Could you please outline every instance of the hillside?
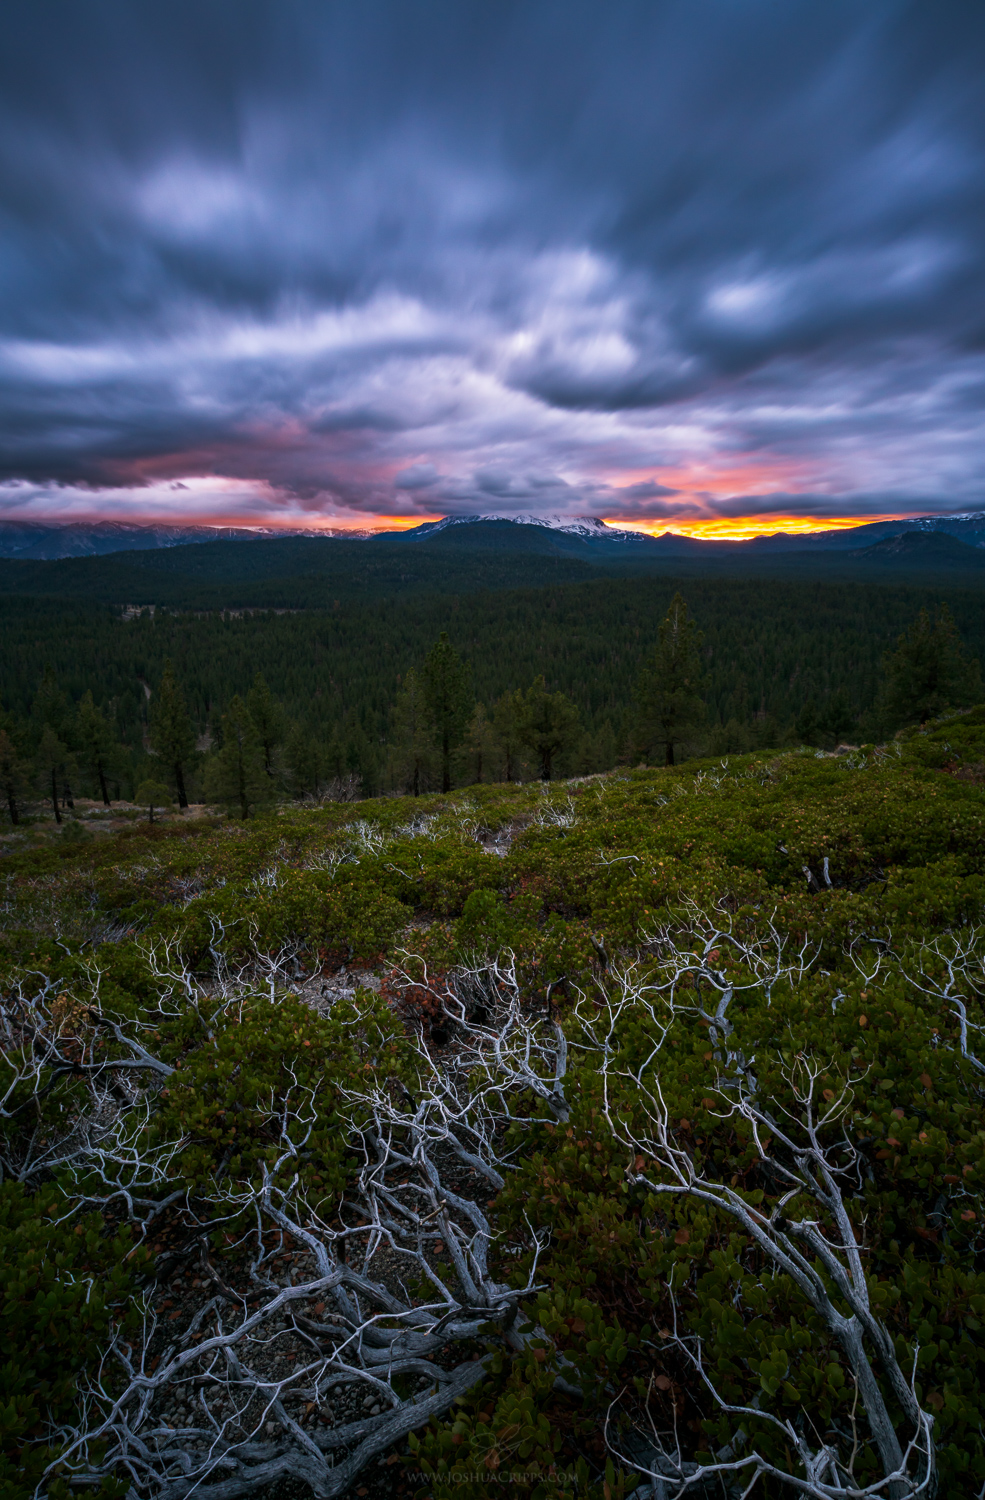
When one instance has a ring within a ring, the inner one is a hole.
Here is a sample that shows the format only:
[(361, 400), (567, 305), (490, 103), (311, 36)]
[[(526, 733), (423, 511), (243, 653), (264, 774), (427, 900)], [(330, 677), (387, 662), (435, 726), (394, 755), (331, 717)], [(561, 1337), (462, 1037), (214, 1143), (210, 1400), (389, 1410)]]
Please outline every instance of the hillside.
[(871, 546), (847, 554), (850, 558), (896, 570), (903, 566), (912, 565), (924, 568), (975, 570), (985, 569), (985, 550), (949, 534), (938, 532), (918, 532), (912, 531), (883, 538)]
[[(874, 750), (742, 757), (540, 787), (476, 786), (447, 797), (284, 809), (245, 824), (204, 816), (108, 832), (95, 813), (57, 837), (41, 825), (4, 861), (2, 1205), (4, 1348), (19, 1351), (6, 1379), (4, 1482), (26, 1495), (54, 1465), (90, 1484), (139, 1460), (147, 1476), (186, 1473), (204, 1500), (225, 1500), (286, 1478), (324, 1495), (483, 1497), (502, 1470), (520, 1497), (626, 1496), (636, 1480), (718, 1466), (724, 1493), (738, 1495), (730, 1474), (803, 1475), (822, 1442), (866, 1485), (887, 1473), (887, 1431), (916, 1485), (934, 1468), (944, 1494), (977, 1493), (985, 1478), (979, 1417), (985, 1307), (982, 910), (985, 897), (985, 707)], [(851, 1333), (826, 1288), (858, 1312)]]

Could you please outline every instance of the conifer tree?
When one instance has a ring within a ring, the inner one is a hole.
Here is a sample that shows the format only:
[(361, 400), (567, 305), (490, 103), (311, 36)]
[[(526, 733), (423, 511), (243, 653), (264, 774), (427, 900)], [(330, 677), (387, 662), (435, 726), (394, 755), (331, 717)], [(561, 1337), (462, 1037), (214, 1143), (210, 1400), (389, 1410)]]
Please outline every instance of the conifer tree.
[(577, 738), (580, 726), (577, 707), (562, 693), (548, 693), (543, 676), (539, 676), (525, 695), (519, 721), (520, 738), (536, 756), (539, 764), (541, 781), (551, 781), (557, 756), (571, 747)]
[(803, 706), (795, 721), (795, 734), (802, 744), (813, 746), (819, 742), (820, 734), (820, 722), (815, 698), (811, 696)]
[(846, 688), (842, 686), (832, 693), (818, 721), (818, 729), (832, 739), (837, 741), (856, 726), (857, 716), (853, 708)]
[(169, 788), (156, 780), (144, 780), (135, 793), (133, 800), (137, 805), (148, 809), (148, 820), (153, 824), (155, 808), (159, 811), (164, 811), (171, 807), (171, 796)]
[(11, 823), (15, 825), (19, 824), (19, 804), (26, 786), (25, 768), (15, 743), (5, 728), (0, 728), (0, 793), (6, 801)]
[(269, 800), (272, 794), (270, 780), (265, 771), (262, 747), (257, 737), (253, 721), (242, 698), (238, 695), (233, 698), (221, 720), (221, 746), (211, 758), (206, 771), (206, 794), (210, 801), (220, 802), (237, 810), (245, 821), (253, 808)]
[(346, 775), (348, 770), (344, 744), (336, 727), (322, 748), (322, 776), (327, 780), (338, 779)]
[(73, 737), (82, 766), (99, 788), (104, 805), (110, 807), (110, 799), (107, 782), (119, 757), (119, 749), (111, 726), (94, 702), (91, 690), (88, 690), (80, 702), (76, 712)]
[(469, 722), (463, 749), (467, 767), (467, 779), (480, 784), (493, 770), (496, 745), (492, 726), (483, 704), (478, 703)]
[(507, 781), (519, 780), (523, 745), (522, 726), (524, 710), (524, 697), (521, 690), (503, 693), (494, 706), (491, 724), (493, 743), (500, 760), (503, 778)]
[(50, 798), (56, 823), (61, 825), (58, 790), (59, 782), (66, 784), (73, 768), (69, 749), (59, 738), (50, 725), (45, 725), (36, 751), (35, 762), (39, 784)]
[(160, 757), (174, 781), (178, 795), (179, 808), (184, 809), (189, 806), (185, 776), (195, 755), (196, 734), (170, 659), (165, 664), (161, 682), (152, 699), (150, 714), (150, 739), (152, 747)]
[(411, 669), (406, 674), (394, 708), (392, 724), (392, 769), (400, 784), (407, 786), (411, 793), (416, 797), (429, 788), (432, 763), (431, 724), (422, 684), (416, 673)]
[(442, 792), (450, 791), (452, 753), (463, 740), (473, 701), (470, 690), (468, 669), (450, 643), (446, 632), (442, 632), (425, 661), (420, 676), (421, 686), (434, 741), (440, 757)]
[(636, 735), (639, 748), (648, 760), (656, 748), (663, 751), (666, 766), (675, 765), (675, 749), (694, 735), (704, 719), (704, 706), (700, 693), (703, 677), (700, 655), (702, 637), (688, 617), (687, 604), (677, 592), (659, 629), (657, 646), (653, 656), (641, 672), (636, 691), (638, 714)]
[(983, 694), (979, 661), (966, 652), (949, 609), (943, 603), (933, 615), (922, 609), (910, 630), (899, 637), (896, 650), (883, 658), (884, 680), (877, 705), (877, 714), (890, 730), (912, 722), (922, 724), (950, 708), (968, 706)]
[[(44, 730), (50, 730), (65, 751), (55, 778), (61, 780), (63, 804), (74, 809), (74, 802), (70, 778), (76, 767), (71, 763), (72, 715), (68, 698), (59, 685), (52, 667), (48, 664), (44, 669), (41, 682), (32, 705), (32, 717), (35, 723), (39, 746), (44, 740)], [(54, 796), (57, 802), (57, 789)]]
[(284, 711), (281, 705), (273, 696), (262, 674), (258, 672), (246, 697), (246, 706), (254, 727), (257, 740), (263, 751), (265, 771), (269, 778), (274, 776), (274, 755), (277, 748), (284, 740), (286, 723)]
[(46, 727), (50, 727), (59, 738), (66, 739), (68, 734), (67, 727), (71, 717), (71, 709), (67, 698), (57, 681), (53, 668), (48, 664), (44, 667), (42, 678), (32, 703), (31, 716), (36, 723), (38, 735)]
[(295, 722), (287, 735), (285, 745), (285, 759), (288, 771), (295, 789), (314, 796), (318, 795), (323, 772), (324, 754), (318, 742), (302, 724)]

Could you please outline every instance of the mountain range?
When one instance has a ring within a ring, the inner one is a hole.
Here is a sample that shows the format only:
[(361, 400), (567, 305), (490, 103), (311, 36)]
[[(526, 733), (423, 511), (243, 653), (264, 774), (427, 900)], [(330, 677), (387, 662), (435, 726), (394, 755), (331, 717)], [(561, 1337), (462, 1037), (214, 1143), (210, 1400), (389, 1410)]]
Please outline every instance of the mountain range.
[(985, 511), (874, 522), (847, 529), (830, 529), (807, 533), (778, 532), (741, 541), (696, 539), (666, 531), (656, 536), (611, 525), (596, 517), (493, 513), (471, 516), (449, 516), (402, 532), (317, 528), (287, 531), (261, 527), (190, 526), (128, 523), (114, 521), (51, 523), (0, 520), (0, 558), (28, 561), (104, 556), (125, 551), (148, 551), (220, 542), (254, 542), (308, 538), (314, 540), (431, 542), (444, 533), (443, 542), (479, 550), (499, 549), (544, 552), (587, 559), (609, 557), (738, 557), (744, 554), (823, 552), (858, 553), (891, 538), (915, 534), (943, 534), (973, 548), (985, 548)]
[[(350, 601), (366, 602), (424, 593), (465, 596), (492, 590), (531, 588), (634, 576), (782, 579), (980, 587), (985, 580), (985, 511), (954, 516), (872, 523), (847, 531), (765, 537), (743, 542), (702, 541), (668, 533), (658, 537), (608, 526), (597, 518), (483, 516), (471, 518), (451, 517), (411, 529), (367, 536), (307, 534), (216, 528), (123, 527), (117, 522), (73, 530), (71, 545), (113, 548), (68, 556), (19, 555), (0, 558), (0, 596), (73, 598), (116, 607), (154, 605), (178, 610), (335, 609)], [(32, 549), (57, 547), (54, 526), (47, 537), (33, 536)]]
[[(0, 520), (0, 558), (28, 560), (55, 560), (73, 557), (101, 556), (124, 551), (142, 551), (227, 540), (234, 541), (268, 540), (284, 535), (282, 531), (264, 527), (247, 528), (128, 523), (114, 521), (49, 523)], [(322, 528), (291, 531), (288, 535), (312, 537), (333, 536), (367, 538), (372, 532)]]

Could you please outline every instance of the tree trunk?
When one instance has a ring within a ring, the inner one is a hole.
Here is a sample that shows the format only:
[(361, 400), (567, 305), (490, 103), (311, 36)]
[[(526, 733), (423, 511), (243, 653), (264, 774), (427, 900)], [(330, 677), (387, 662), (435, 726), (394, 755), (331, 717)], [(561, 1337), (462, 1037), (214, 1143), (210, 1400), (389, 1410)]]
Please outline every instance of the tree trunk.
[(183, 810), (188, 808), (189, 804), (186, 793), (183, 772), (183, 767), (179, 761), (173, 768), (178, 794), (179, 807)]
[(19, 821), (19, 815), (16, 800), (12, 788), (8, 787), (6, 793), (7, 797), (9, 814), (13, 825), (17, 825)]
[(52, 770), (51, 777), (51, 795), (56, 823), (60, 825), (62, 820), (58, 804), (57, 781), (57, 774), (55, 770)]
[(668, 766), (674, 766), (675, 762), (674, 753), (674, 746), (672, 741), (668, 740), (666, 746), (666, 757), (665, 764)]
[(74, 801), (70, 785), (65, 781), (63, 789), (63, 800), (65, 806), (74, 810)]
[(104, 773), (101, 765), (97, 768), (99, 782), (103, 801), (105, 806), (109, 808), (111, 804)]
[(446, 793), (450, 791), (450, 738), (447, 732), (443, 735), (442, 746), (442, 792)]
[(415, 759), (413, 774), (412, 793), (415, 798), (420, 795), (420, 773), (419, 764)]

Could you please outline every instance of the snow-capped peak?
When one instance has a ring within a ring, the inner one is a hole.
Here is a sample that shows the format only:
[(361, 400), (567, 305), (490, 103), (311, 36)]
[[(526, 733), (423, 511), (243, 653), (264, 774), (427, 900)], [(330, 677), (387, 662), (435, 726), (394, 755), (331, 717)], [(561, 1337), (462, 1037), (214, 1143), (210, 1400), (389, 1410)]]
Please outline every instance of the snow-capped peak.
[(437, 522), (425, 523), (414, 530), (418, 534), (431, 534), (458, 525), (466, 525), (484, 522), (509, 522), (520, 525), (532, 525), (587, 538), (605, 538), (617, 540), (636, 540), (638, 533), (611, 526), (598, 517), (587, 516), (573, 517), (560, 514), (537, 515), (526, 513), (506, 513), (494, 512), (475, 515), (449, 516)]

